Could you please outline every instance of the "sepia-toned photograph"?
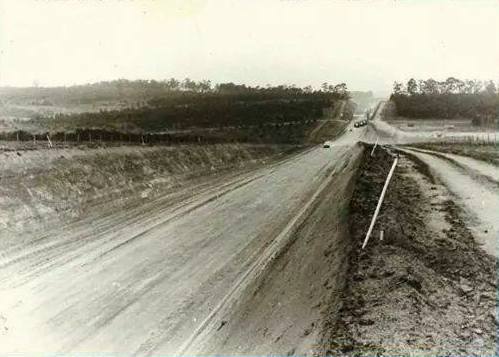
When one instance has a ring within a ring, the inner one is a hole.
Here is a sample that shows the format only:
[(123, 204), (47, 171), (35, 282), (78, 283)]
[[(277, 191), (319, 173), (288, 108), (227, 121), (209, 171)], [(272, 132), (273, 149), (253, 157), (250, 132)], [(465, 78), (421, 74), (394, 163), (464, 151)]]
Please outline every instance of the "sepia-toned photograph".
[(499, 0), (0, 0), (0, 357), (95, 356), (228, 356), (489, 356), (499, 356), (498, 274), (499, 200)]

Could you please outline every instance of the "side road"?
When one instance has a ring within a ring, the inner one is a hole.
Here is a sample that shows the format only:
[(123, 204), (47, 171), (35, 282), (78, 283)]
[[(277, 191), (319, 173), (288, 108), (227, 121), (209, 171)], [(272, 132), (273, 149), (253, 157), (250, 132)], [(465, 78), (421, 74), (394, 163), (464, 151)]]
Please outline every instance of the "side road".
[(410, 154), (422, 161), (427, 165), (432, 175), (436, 177), (447, 186), (454, 195), (458, 204), (465, 209), (467, 215), (466, 222), (476, 239), (482, 244), (485, 251), (490, 254), (498, 257), (497, 242), (499, 235), (499, 222), (498, 218), (499, 206), (499, 169), (492, 165), (469, 158), (461, 156), (416, 149), (407, 148), (402, 150)]

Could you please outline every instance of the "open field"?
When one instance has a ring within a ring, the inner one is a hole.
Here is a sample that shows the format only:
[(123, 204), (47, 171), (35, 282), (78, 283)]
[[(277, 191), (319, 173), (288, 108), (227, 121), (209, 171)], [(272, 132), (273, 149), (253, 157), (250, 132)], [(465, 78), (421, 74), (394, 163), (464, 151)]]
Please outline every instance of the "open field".
[(444, 131), (449, 134), (456, 133), (461, 133), (486, 132), (488, 128), (472, 125), (471, 119), (412, 119), (400, 117), (396, 117), (387, 120), (390, 124), (401, 130), (409, 132), (426, 131), (434, 132), (439, 131)]

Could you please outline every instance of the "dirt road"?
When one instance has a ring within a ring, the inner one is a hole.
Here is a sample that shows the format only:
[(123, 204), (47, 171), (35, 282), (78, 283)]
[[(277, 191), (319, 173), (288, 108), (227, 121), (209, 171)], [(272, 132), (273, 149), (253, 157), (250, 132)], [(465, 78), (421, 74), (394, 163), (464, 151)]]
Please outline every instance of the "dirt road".
[[(340, 176), (343, 187), (355, 173), (355, 161), (362, 150), (355, 144), (362, 132), (353, 130), (338, 139), (331, 149), (315, 148), (277, 164), (226, 181), (214, 183), (194, 193), (159, 198), (141, 207), (100, 216), (97, 212), (91, 217), (64, 227), (51, 227), (31, 237), (5, 242), (0, 259), (0, 353), (59, 352), (150, 354), (192, 353), (206, 350), (220, 351), (219, 344), (236, 347), (244, 342), (247, 351), (252, 352), (245, 334), (226, 334), (223, 342), (210, 337), (228, 322), (218, 317), (238, 309), (238, 303), (246, 288), (262, 277), (261, 273), (290, 247), (296, 228), (304, 225), (322, 190)], [(299, 316), (312, 315), (311, 306), (301, 300), (290, 300), (288, 308), (301, 313), (280, 329), (282, 339), (302, 333), (303, 328)], [(277, 341), (266, 345), (260, 353), (280, 352)], [(320, 249), (307, 259), (319, 261), (325, 257)], [(325, 239), (338, 240), (339, 234), (332, 231)], [(348, 198), (340, 192), (336, 198), (348, 202)], [(259, 306), (245, 305), (246, 309), (258, 311)], [(291, 289), (289, 294), (299, 294)]]
[(494, 165), (468, 157), (441, 152), (421, 149), (408, 146), (413, 143), (431, 141), (433, 137), (431, 132), (408, 132), (402, 131), (382, 120), (379, 114), (365, 136), (366, 141), (373, 142), (373, 137), (379, 138), (380, 143), (403, 145), (403, 151), (410, 153), (425, 163), (432, 170), (432, 174), (439, 178), (449, 189), (458, 203), (467, 212), (467, 224), (481, 244), (486, 252), (497, 257), (496, 245), (499, 234), (499, 225), (496, 214), (499, 210), (499, 198), (497, 191), (499, 184), (499, 168)]
[(403, 150), (410, 153), (427, 164), (432, 173), (442, 181), (454, 195), (458, 203), (467, 210), (467, 226), (472, 230), (473, 234), (482, 245), (484, 250), (489, 254), (498, 257), (496, 245), (499, 234), (499, 222), (497, 218), (497, 212), (499, 212), (499, 197), (497, 193), (499, 186), (499, 169), (492, 165), (462, 156), (412, 148)]

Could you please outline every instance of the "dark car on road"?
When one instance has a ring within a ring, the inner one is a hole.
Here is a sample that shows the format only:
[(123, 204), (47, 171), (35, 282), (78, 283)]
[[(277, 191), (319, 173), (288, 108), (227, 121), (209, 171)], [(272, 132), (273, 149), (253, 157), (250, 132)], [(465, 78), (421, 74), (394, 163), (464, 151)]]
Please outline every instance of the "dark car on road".
[(363, 121), (358, 121), (354, 123), (354, 127), (361, 127), (367, 125), (367, 120), (361, 120)]

